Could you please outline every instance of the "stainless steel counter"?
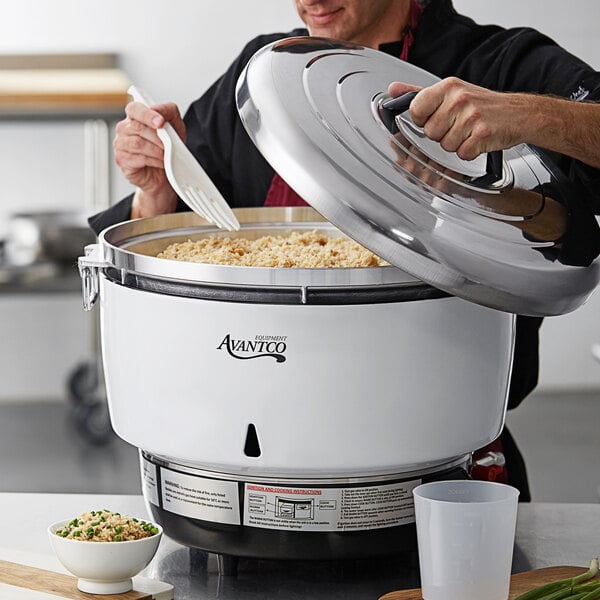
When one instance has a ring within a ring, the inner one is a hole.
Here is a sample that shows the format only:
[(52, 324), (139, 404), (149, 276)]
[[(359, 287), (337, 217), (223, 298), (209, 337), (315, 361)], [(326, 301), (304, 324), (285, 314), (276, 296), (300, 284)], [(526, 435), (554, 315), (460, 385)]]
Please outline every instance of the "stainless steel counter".
[[(393, 590), (419, 586), (416, 555), (409, 555), (376, 561), (322, 562), (304, 562), (240, 560), (237, 576), (220, 576), (216, 557), (187, 549), (164, 537), (157, 555), (144, 574), (174, 584), (176, 600), (244, 600), (273, 599), (300, 600), (375, 598)], [(598, 527), (600, 520), (600, 504), (533, 504), (520, 504), (513, 564), (513, 573), (553, 565), (577, 565), (585, 567), (600, 550)], [(130, 514), (145, 515), (144, 501), (140, 496), (53, 494), (0, 494), (0, 547), (43, 554), (51, 552), (45, 529), (50, 523), (100, 506)]]

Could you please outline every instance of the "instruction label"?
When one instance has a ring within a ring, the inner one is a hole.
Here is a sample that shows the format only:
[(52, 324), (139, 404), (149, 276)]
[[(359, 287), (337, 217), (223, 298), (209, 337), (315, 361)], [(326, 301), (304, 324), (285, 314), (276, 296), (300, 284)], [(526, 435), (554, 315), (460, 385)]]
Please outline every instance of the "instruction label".
[(157, 473), (156, 466), (142, 457), (140, 457), (140, 466), (142, 482), (142, 490), (145, 498), (152, 504), (159, 507), (159, 504)]
[(421, 480), (373, 486), (335, 488), (316, 488), (276, 487), (258, 484), (245, 484), (243, 524), (259, 528), (304, 531), (357, 531), (391, 527), (415, 522), (412, 490), (420, 484)]
[(240, 525), (240, 509), (237, 482), (226, 481), (193, 476), (180, 473), (161, 467), (161, 489), (163, 508), (168, 511), (176, 514), (192, 518), (214, 522)]

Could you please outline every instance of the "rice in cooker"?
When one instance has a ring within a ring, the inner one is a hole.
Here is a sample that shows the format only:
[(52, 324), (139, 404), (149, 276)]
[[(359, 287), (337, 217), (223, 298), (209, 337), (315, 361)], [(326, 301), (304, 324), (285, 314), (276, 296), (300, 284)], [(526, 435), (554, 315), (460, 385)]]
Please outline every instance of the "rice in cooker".
[(253, 240), (241, 237), (222, 237), (212, 236), (198, 240), (173, 243), (156, 256), (183, 261), (223, 265), (265, 267), (304, 268), (346, 268), (383, 266), (389, 264), (354, 241), (343, 237), (331, 238), (316, 231), (306, 232), (293, 231), (287, 236), (264, 236)]
[(159, 530), (154, 524), (104, 509), (84, 513), (72, 520), (62, 528), (55, 531), (55, 535), (73, 540), (97, 542), (112, 542), (131, 541), (149, 537), (157, 534)]

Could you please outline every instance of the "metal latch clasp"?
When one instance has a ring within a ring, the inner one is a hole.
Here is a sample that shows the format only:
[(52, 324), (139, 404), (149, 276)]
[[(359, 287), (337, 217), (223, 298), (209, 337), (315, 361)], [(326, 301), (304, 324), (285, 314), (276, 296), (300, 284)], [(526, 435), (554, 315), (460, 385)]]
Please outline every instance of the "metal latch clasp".
[(84, 249), (85, 255), (78, 258), (78, 266), (82, 283), (83, 307), (85, 311), (91, 311), (98, 296), (99, 290), (99, 270), (105, 268), (111, 265), (103, 258), (100, 244), (89, 244)]

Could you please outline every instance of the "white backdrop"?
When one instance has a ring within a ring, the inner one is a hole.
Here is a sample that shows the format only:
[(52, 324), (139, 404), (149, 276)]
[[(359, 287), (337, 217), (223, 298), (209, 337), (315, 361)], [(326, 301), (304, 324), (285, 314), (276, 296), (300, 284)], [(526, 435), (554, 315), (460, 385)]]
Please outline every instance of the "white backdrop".
[[(156, 100), (175, 100), (184, 110), (227, 66), (248, 39), (259, 33), (288, 30), (301, 24), (290, 0), (65, 0), (0, 0), (0, 54), (87, 52), (119, 53), (120, 65), (134, 83), (148, 90)], [(74, 357), (89, 354), (90, 320), (78, 313), (78, 302), (71, 296), (60, 302), (42, 297), (21, 302), (19, 297), (0, 297), (0, 398), (62, 393), (65, 374), (73, 365)], [(20, 210), (82, 208), (83, 188), (82, 127), (76, 124), (0, 123), (0, 237), (8, 214)], [(528, 25), (540, 29), (595, 67), (600, 69), (600, 42), (596, 31), (600, 18), (600, 4), (595, 0), (540, 0), (536, 1), (510, 0), (495, 2), (480, 0), (456, 0), (456, 8), (481, 22), (507, 25)], [(598, 319), (600, 299), (597, 293), (587, 305), (571, 315), (547, 320), (543, 328), (541, 388), (600, 387), (600, 366), (591, 359), (590, 345), (600, 338)], [(130, 190), (126, 182), (115, 172), (115, 200)], [(26, 358), (5, 338), (9, 333), (25, 340)], [(48, 340), (62, 340), (61, 352), (47, 353)]]

